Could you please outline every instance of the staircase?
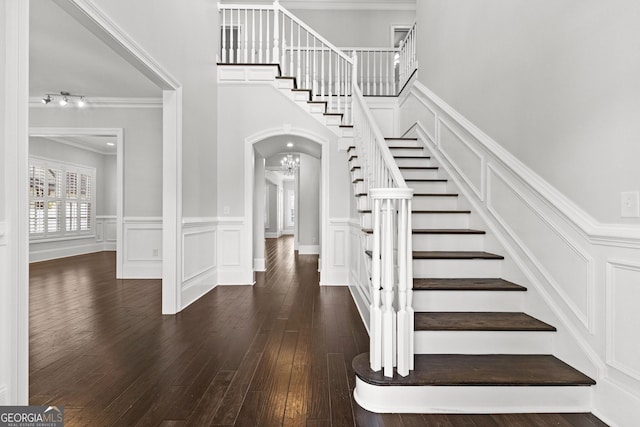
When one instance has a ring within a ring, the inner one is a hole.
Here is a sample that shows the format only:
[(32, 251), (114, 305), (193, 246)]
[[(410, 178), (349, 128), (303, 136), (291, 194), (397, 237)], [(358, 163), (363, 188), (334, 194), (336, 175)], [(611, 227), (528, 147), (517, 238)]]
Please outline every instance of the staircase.
[[(408, 187), (413, 190), (410, 213), (412, 254), (409, 272), (391, 274), (413, 276), (413, 288), (408, 292), (409, 308), (413, 307), (413, 341), (409, 347), (415, 356), (407, 376), (373, 369), (370, 353), (359, 354), (352, 362), (356, 375), (355, 400), (364, 408), (374, 412), (467, 413), (588, 412), (591, 406), (591, 387), (595, 381), (554, 356), (555, 327), (522, 311), (528, 289), (502, 278), (504, 254), (484, 251), (488, 235), (450, 178), (431, 156), (424, 144), (415, 138), (385, 138), (382, 159), (388, 169), (375, 186), (371, 184), (363, 159), (371, 155), (372, 147), (380, 143), (379, 131), (375, 123), (369, 123), (374, 129), (361, 129), (355, 119), (357, 115), (356, 102), (364, 103), (356, 88), (348, 89), (352, 79), (357, 86), (357, 59), (351, 60), (299, 21), (276, 2), (273, 6), (259, 6), (266, 13), (273, 13), (271, 20), (275, 26), (282, 45), (279, 50), (277, 36), (274, 42), (270, 62), (267, 44), (267, 64), (256, 60), (254, 49), (244, 53), (245, 61), (223, 61), (219, 67), (268, 69), (271, 82), (281, 93), (335, 133), (348, 148), (348, 163), (362, 227), (362, 249), (370, 264), (369, 272), (373, 277), (374, 226), (370, 188), (393, 187), (379, 182)], [(251, 22), (255, 14), (236, 10), (223, 11), (223, 22)], [(331, 82), (331, 60), (326, 64), (323, 59), (332, 55), (343, 63)], [(376, 143), (366, 146), (358, 142), (358, 135), (366, 134)], [(373, 311), (376, 289), (372, 285), (368, 291)], [(415, 64), (415, 55), (403, 54), (407, 64)], [(299, 45), (306, 32), (307, 41), (304, 49)], [(408, 78), (415, 69), (408, 67), (404, 73)], [(249, 46), (251, 37), (245, 33), (245, 45)], [(396, 293), (395, 308), (401, 303)], [(240, 59), (243, 53), (239, 50), (234, 55)], [(233, 58), (233, 48), (227, 54)], [(290, 44), (297, 38), (299, 44)]]
[[(556, 328), (521, 311), (527, 288), (500, 278), (503, 255), (483, 251), (487, 231), (470, 228), (472, 212), (459, 206), (465, 206), (455, 186), (433, 160), (423, 145), (416, 138), (387, 138), (386, 142), (406, 182), (414, 191), (412, 216), (413, 254), (413, 306), (415, 313), (415, 366), (408, 376), (385, 377), (381, 371), (371, 371), (368, 352), (356, 357), (352, 364), (357, 376), (355, 398), (365, 408), (378, 412), (568, 412), (588, 411), (590, 404), (590, 386), (596, 384), (593, 380), (552, 355)], [(356, 195), (359, 199), (364, 234), (368, 239), (371, 233), (371, 210), (367, 208), (367, 197), (359, 186), (362, 181), (357, 148), (351, 145), (349, 160)]]

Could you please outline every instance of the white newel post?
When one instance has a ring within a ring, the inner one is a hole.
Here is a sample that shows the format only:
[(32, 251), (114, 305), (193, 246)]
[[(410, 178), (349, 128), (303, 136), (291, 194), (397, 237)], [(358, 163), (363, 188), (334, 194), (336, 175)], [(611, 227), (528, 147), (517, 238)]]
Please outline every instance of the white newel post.
[[(411, 288), (412, 277), (411, 210), (411, 200), (413, 196), (413, 190), (409, 188), (378, 188), (369, 190), (373, 204), (372, 210), (373, 220), (372, 286), (370, 362), (372, 370), (377, 371), (381, 369), (386, 377), (392, 377), (396, 367), (398, 375), (407, 376), (413, 367), (413, 316)], [(397, 286), (397, 306), (394, 306), (396, 287)]]
[(274, 0), (274, 9), (273, 38), (274, 36), (273, 43), (273, 47), (272, 62), (277, 63), (280, 57), (279, 38), (279, 25), (280, 5), (279, 0)]

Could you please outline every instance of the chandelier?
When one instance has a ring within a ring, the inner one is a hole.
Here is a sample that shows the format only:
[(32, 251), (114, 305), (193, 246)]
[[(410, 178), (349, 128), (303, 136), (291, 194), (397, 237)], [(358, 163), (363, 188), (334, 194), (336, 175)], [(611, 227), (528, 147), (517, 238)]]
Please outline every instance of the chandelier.
[(281, 169), (285, 175), (289, 176), (293, 176), (296, 171), (298, 170), (299, 166), (299, 158), (294, 159), (292, 154), (287, 154), (281, 161)]

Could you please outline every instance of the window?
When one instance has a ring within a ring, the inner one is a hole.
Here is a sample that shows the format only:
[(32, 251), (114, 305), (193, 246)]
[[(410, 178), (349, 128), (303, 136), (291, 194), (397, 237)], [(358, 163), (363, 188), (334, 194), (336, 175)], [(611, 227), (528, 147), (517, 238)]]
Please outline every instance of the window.
[(294, 190), (288, 190), (288, 208), (289, 212), (287, 214), (285, 218), (285, 222), (287, 227), (291, 227), (294, 226), (295, 222), (295, 194)]
[(95, 198), (95, 169), (87, 167), (70, 165), (43, 159), (30, 158), (29, 177), (29, 230), (31, 239), (39, 239), (91, 234), (93, 230)]

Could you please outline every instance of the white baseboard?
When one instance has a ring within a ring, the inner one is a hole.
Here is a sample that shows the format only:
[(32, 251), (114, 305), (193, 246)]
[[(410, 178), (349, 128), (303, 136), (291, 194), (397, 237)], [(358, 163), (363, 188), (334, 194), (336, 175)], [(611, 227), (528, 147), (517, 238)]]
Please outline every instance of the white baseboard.
[(293, 236), (294, 234), (294, 230), (282, 230), (282, 235), (286, 235), (289, 236), (289, 235)]
[(130, 279), (162, 279), (162, 261), (129, 261), (125, 260), (124, 263), (122, 273), (123, 278)]
[(253, 273), (254, 274), (253, 270), (229, 270), (220, 269), (218, 272), (218, 285), (223, 286), (246, 285), (254, 285)]
[(265, 238), (280, 238), (283, 234), (283, 232), (265, 232)]
[(72, 246), (61, 248), (55, 248), (30, 251), (29, 258), (29, 263), (46, 261), (69, 257), (105, 251), (115, 251), (115, 244), (109, 243), (92, 243), (86, 244)]
[(253, 263), (253, 265), (254, 271), (258, 272), (262, 272), (266, 271), (266, 263), (264, 258), (254, 258)]
[(318, 245), (300, 245), (299, 244), (298, 249), (300, 255), (319, 255), (320, 253), (320, 246)]
[(4, 406), (8, 405), (8, 391), (6, 386), (4, 385), (0, 385), (0, 406)]
[(187, 282), (183, 284), (181, 302), (182, 307), (181, 311), (187, 307), (212, 290), (217, 286), (217, 272), (213, 269), (195, 277)]

